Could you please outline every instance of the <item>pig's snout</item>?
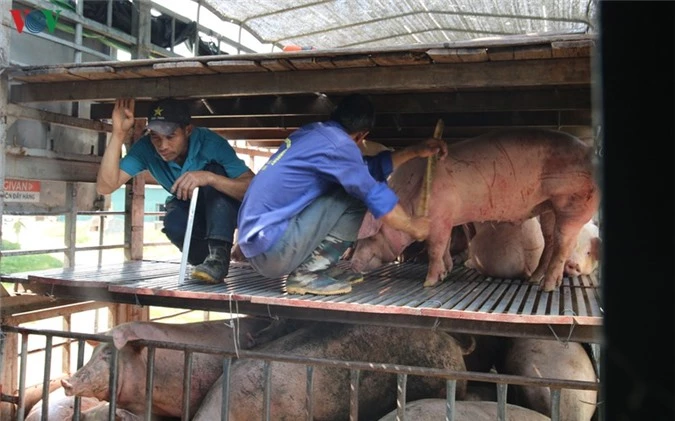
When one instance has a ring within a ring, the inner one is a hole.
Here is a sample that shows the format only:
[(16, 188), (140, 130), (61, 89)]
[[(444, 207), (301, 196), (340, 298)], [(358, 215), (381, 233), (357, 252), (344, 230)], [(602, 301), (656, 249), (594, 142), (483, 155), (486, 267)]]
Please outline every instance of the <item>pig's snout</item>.
[(68, 380), (70, 379), (61, 379), (61, 384), (64, 390), (65, 395), (68, 396), (72, 396), (73, 394), (73, 386)]
[(569, 276), (579, 276), (581, 272), (580, 264), (576, 262), (572, 261), (567, 261), (565, 265), (565, 270), (564, 268), (565, 273)]

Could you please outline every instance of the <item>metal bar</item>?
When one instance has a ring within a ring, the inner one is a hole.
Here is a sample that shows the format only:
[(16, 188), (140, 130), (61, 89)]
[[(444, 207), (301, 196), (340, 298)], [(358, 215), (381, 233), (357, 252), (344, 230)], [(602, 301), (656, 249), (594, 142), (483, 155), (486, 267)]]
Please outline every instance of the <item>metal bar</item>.
[(184, 364), (183, 387), (183, 402), (182, 421), (189, 421), (190, 417), (190, 406), (191, 384), (193, 361), (193, 353), (188, 351), (184, 355)]
[(307, 366), (306, 368), (307, 372), (306, 399), (307, 417), (307, 421), (314, 421), (313, 412), (313, 374), (314, 366)]
[(456, 380), (446, 380), (446, 421), (454, 421), (455, 409), (455, 404), (456, 388), (457, 384)]
[[(84, 361), (85, 341), (83, 340), (78, 340), (77, 370), (79, 370), (83, 365)], [(80, 421), (81, 403), (81, 397), (75, 395), (74, 402), (74, 412), (73, 416), (72, 421)]]
[(174, 51), (175, 37), (175, 23), (176, 19), (175, 16), (172, 16), (171, 19), (171, 37), (170, 50), (173, 54)]
[(233, 358), (229, 357), (223, 359), (223, 373), (221, 377), (222, 381), (221, 412), (221, 421), (229, 421), (229, 401), (230, 379), (232, 359)]
[[(81, 46), (83, 39), (83, 27), (82, 23), (75, 23), (75, 29), (74, 40), (76, 45)], [(76, 0), (76, 12), (79, 17), (82, 17), (83, 15), (84, 0)], [(74, 57), (74, 63), (82, 63), (82, 51), (76, 50)]]
[(113, 0), (107, 0), (106, 22), (107, 27), (112, 27), (113, 13)]
[(66, 206), (69, 210), (65, 216), (65, 244), (67, 249), (64, 254), (65, 259), (64, 263), (64, 267), (71, 268), (75, 267), (76, 232), (77, 226), (77, 191), (75, 183), (70, 182), (66, 184)]
[(48, 421), (49, 409), (49, 387), (51, 370), (52, 348), (52, 341), (53, 337), (50, 335), (46, 335), (45, 353), (44, 372), (43, 376), (42, 405), (42, 412), (41, 417), (42, 421)]
[(497, 390), (497, 401), (498, 405), (497, 410), (497, 421), (507, 421), (506, 407), (507, 401), (507, 384), (501, 383), (496, 384)]
[(55, 36), (42, 32), (38, 33), (34, 33), (26, 32), (26, 34), (40, 38), (48, 40), (52, 42), (66, 46), (75, 50), (81, 51), (94, 56), (99, 57), (107, 61), (114, 59), (114, 58), (107, 54), (92, 49), (85, 46), (79, 45), (73, 42), (65, 40)]
[(28, 333), (22, 333), (21, 348), (20, 373), (19, 371), (19, 384), (18, 397), (19, 403), (17, 411), (17, 420), (23, 421), (25, 417), (25, 389), (26, 377), (27, 355), (27, 351)]
[(199, 187), (195, 187), (193, 190), (191, 199), (190, 203), (188, 219), (184, 238), (178, 281), (178, 285), (183, 284), (184, 279), (187, 266), (187, 261), (189, 252), (192, 233), (195, 212), (199, 191)]
[(155, 356), (155, 352), (156, 348), (152, 346), (148, 346), (147, 357), (146, 377), (145, 400), (145, 406), (144, 421), (152, 421), (152, 402), (154, 383), (154, 374)]
[(350, 369), (350, 402), (349, 421), (358, 421), (358, 415), (359, 407), (358, 409), (359, 393), (360, 370), (356, 369)]
[(119, 354), (117, 349), (114, 346), (110, 347), (111, 351), (110, 361), (109, 384), (109, 411), (108, 416), (109, 420), (114, 420), (115, 416), (117, 399), (118, 369), (118, 360)]
[[(99, 215), (99, 239), (98, 243), (99, 247), (103, 246), (104, 239), (105, 219), (103, 215)], [(98, 258), (98, 266), (102, 265), (103, 249), (99, 249)]]
[(407, 376), (406, 374), (397, 374), (397, 416), (396, 421), (405, 421), (406, 417), (405, 412), (406, 398)]
[(263, 371), (264, 384), (263, 395), (263, 421), (270, 421), (270, 411), (271, 389), (271, 373), (270, 366), (271, 364), (269, 360), (264, 360)]
[(561, 421), (560, 412), (561, 389), (551, 387), (550, 391), (551, 395), (551, 421)]
[(197, 15), (196, 20), (195, 35), (193, 47), (193, 56), (195, 57), (199, 56), (199, 44), (200, 40), (199, 33), (199, 22), (201, 7), (201, 0), (197, 0)]

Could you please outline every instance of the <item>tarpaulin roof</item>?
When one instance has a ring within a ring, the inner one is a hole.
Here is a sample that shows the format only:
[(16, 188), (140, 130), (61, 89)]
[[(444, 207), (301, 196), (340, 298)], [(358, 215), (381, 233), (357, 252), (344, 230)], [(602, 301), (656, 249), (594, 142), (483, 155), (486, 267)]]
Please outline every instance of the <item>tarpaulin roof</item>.
[(227, 18), (238, 23), (258, 37), (261, 41), (282, 46), (291, 44), (322, 49), (346, 47), (375, 47), (450, 42), (485, 37), (520, 34), (544, 34), (593, 33), (597, 9), (597, 0), (400, 0), (255, 0), (202, 0), (203, 4)]

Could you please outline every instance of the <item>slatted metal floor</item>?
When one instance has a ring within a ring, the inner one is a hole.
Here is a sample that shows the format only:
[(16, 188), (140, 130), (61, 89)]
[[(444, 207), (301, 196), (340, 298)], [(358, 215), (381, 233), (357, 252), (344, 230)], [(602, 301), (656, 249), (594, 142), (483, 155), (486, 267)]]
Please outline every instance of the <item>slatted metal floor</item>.
[(432, 288), (422, 287), (428, 266), (414, 263), (391, 263), (367, 274), (364, 282), (354, 285), (351, 293), (337, 296), (292, 295), (285, 292), (285, 278), (270, 279), (260, 276), (246, 264), (233, 262), (226, 283), (213, 285), (187, 279), (179, 284), (179, 262), (137, 261), (102, 267), (83, 267), (18, 274), (3, 279), (28, 283), (30, 289), (62, 298), (77, 298), (173, 307), (242, 312), (303, 318), (434, 327), (477, 333), (547, 337), (561, 337), (588, 342), (600, 342), (600, 328), (602, 324), (602, 309), (599, 283), (595, 276), (566, 277), (558, 290), (548, 293), (540, 291), (538, 286), (519, 280), (497, 279), (482, 276), (474, 270), (458, 265), (444, 282)]

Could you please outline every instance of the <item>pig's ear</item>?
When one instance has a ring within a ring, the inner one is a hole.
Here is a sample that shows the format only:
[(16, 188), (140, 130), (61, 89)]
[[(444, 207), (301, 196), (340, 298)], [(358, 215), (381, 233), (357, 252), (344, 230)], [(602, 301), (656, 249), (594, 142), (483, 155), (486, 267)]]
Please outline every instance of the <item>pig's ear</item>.
[(601, 238), (597, 237), (595, 237), (590, 240), (591, 241), (590, 254), (593, 260), (599, 260), (602, 252), (602, 243)]
[(357, 239), (362, 239), (370, 237), (376, 234), (380, 229), (382, 225), (381, 220), (375, 219), (371, 212), (367, 212), (364, 218), (358, 233)]
[(113, 342), (115, 346), (118, 350), (122, 348), (129, 342), (135, 340), (141, 339), (134, 331), (133, 329), (115, 329), (112, 333), (113, 338)]
[(100, 341), (92, 339), (86, 339), (85, 342), (91, 346), (94, 347), (98, 346), (100, 343)]

